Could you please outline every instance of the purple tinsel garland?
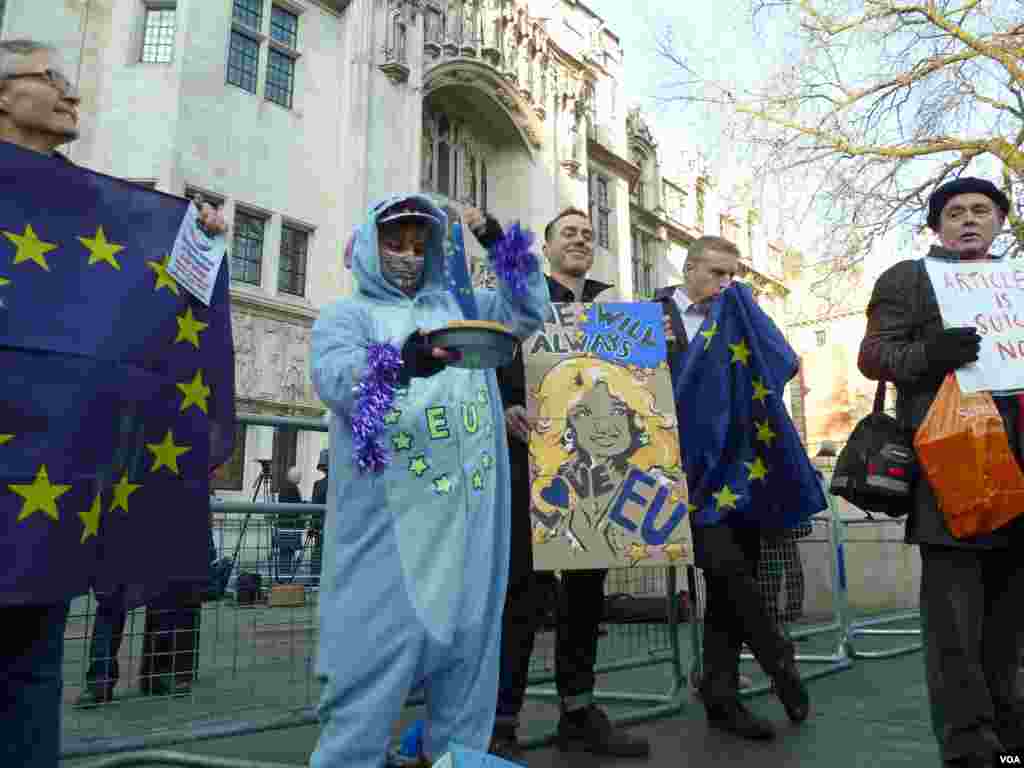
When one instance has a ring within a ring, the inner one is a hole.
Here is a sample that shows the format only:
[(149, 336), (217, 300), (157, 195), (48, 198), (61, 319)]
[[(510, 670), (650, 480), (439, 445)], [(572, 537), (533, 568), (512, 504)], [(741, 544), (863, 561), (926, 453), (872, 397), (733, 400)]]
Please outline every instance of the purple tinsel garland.
[(526, 292), (528, 276), (538, 268), (538, 259), (530, 250), (535, 238), (533, 233), (520, 227), (520, 223), (515, 222), (493, 248), (493, 267), (497, 276), (507, 284), (515, 295), (522, 295)]
[(371, 343), (367, 348), (367, 371), (363, 378), (354, 388), (356, 396), (351, 425), (354, 437), (354, 462), (361, 472), (379, 472), (386, 468), (392, 459), (390, 453), (379, 437), (383, 430), (384, 417), (393, 407), (399, 370), (402, 364), (400, 349), (390, 343)]

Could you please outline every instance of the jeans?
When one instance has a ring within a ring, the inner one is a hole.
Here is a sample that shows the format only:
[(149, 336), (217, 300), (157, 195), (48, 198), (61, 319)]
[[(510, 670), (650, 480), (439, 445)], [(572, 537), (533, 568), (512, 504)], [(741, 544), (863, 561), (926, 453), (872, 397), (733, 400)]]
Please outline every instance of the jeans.
[(0, 720), (0, 765), (24, 768), (58, 768), (60, 744), (64, 634), (70, 603), (65, 601), (48, 605), (28, 605), (10, 606), (3, 609), (4, 632), (0, 632), (0, 674), (2, 678), (2, 716)]
[(278, 530), (275, 535), (275, 547), (277, 551), (275, 580), (279, 582), (294, 576), (296, 567), (294, 555), (302, 549), (302, 531), (296, 530)]
[(86, 677), (89, 687), (97, 691), (104, 689), (112, 690), (117, 684), (119, 676), (118, 656), (127, 619), (127, 612), (120, 593), (112, 593), (107, 595), (97, 596), (97, 605), (90, 647), (90, 663)]

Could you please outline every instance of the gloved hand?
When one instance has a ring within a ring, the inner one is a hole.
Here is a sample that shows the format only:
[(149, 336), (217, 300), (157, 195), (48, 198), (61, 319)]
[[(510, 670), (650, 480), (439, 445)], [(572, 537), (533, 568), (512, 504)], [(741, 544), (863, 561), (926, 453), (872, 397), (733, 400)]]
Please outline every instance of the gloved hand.
[(981, 340), (976, 328), (949, 328), (924, 341), (924, 350), (929, 369), (936, 374), (944, 374), (978, 360)]
[(464, 214), (466, 224), (483, 247), (488, 250), (504, 236), (501, 225), (494, 217), (475, 208), (468, 208)]
[(445, 350), (441, 350), (444, 354), (439, 358), (435, 353), (435, 348), (427, 342), (426, 336), (422, 331), (418, 330), (409, 335), (403, 346), (401, 352), (403, 365), (399, 373), (399, 385), (407, 386), (411, 378), (427, 378), (436, 374), (443, 370), (450, 361), (457, 359), (458, 353)]

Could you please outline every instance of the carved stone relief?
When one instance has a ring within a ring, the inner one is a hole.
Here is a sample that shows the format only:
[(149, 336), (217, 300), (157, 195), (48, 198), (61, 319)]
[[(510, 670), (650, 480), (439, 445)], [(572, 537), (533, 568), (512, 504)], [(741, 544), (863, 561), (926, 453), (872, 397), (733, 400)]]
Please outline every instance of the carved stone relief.
[(274, 400), (281, 402), (308, 404), (312, 403), (312, 391), (309, 379), (309, 357), (310, 329), (304, 326), (243, 312), (236, 311), (232, 313), (235, 345), (236, 396)]

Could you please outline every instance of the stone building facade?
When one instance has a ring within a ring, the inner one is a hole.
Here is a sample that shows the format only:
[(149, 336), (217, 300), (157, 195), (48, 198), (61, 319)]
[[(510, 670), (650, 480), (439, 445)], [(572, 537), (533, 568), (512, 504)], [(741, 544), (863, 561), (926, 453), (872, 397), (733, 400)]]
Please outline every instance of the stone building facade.
[[(236, 393), (239, 412), (314, 417), (324, 415), (309, 380), (309, 334), (320, 307), (353, 289), (340, 254), (347, 238), (375, 200), (396, 193), (420, 189), (453, 206), (478, 205), (505, 222), (517, 221), (539, 233), (557, 211), (570, 205), (591, 211), (597, 236), (594, 277), (616, 284), (624, 296), (647, 297), (659, 286), (678, 281), (688, 244), (701, 233), (731, 235), (744, 251), (743, 271), (775, 317), (786, 294), (766, 255), (771, 248), (750, 205), (735, 203), (706, 172), (697, 153), (669, 153), (661, 148), (623, 91), (624, 53), (620, 40), (593, 10), (577, 0), (69, 0), (56, 4), (27, 0), (7, 0), (0, 10), (4, 38), (29, 37), (57, 44), (80, 91), (82, 136), (69, 150), (73, 162), (175, 194), (199, 194), (224, 206), (231, 228), (229, 244), (236, 351)], [(272, 458), (278, 476), (292, 463), (304, 469), (303, 493), (308, 499), (324, 435), (250, 427), (219, 483), (226, 496), (249, 495), (259, 468), (255, 459)], [(481, 252), (470, 244), (475, 277), (486, 284)]]

